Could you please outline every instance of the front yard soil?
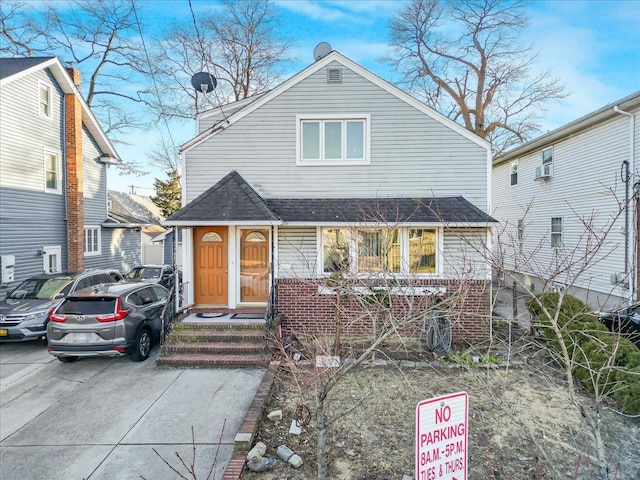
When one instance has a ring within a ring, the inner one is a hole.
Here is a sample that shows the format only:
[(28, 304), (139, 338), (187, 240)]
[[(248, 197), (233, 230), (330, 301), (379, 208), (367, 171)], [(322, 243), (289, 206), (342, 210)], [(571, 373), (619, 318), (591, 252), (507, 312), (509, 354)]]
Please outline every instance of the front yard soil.
[[(331, 412), (335, 413), (350, 407), (366, 396), (362, 404), (332, 425), (329, 431), (329, 478), (336, 480), (401, 480), (405, 474), (413, 479), (415, 455), (415, 410), (418, 402), (443, 394), (464, 391), (469, 393), (469, 479), (523, 480), (536, 479), (601, 479), (595, 469), (597, 462), (591, 434), (578, 409), (570, 403), (562, 373), (538, 347), (523, 345), (517, 348), (495, 353), (501, 361), (502, 365), (439, 361), (420, 361), (413, 366), (397, 362), (387, 366), (367, 365), (348, 375), (331, 393)], [(267, 445), (266, 457), (277, 458), (276, 450), (279, 445), (286, 445), (305, 460), (301, 469), (295, 469), (281, 460), (269, 472), (255, 473), (245, 469), (241, 478), (245, 480), (308, 480), (316, 478), (316, 434), (314, 428), (314, 400), (312, 391), (300, 392), (291, 375), (283, 371), (276, 380), (272, 397), (264, 412), (256, 439)], [(603, 434), (609, 460), (611, 479), (623, 480), (640, 479), (640, 419), (627, 417), (617, 412), (611, 404), (603, 413)], [(312, 419), (299, 436), (287, 433), (299, 405), (309, 406)], [(281, 408), (285, 417), (277, 424), (267, 418), (266, 413)], [(579, 394), (586, 404), (591, 404), (588, 392), (581, 390)], [(313, 373), (309, 368), (307, 380)]]

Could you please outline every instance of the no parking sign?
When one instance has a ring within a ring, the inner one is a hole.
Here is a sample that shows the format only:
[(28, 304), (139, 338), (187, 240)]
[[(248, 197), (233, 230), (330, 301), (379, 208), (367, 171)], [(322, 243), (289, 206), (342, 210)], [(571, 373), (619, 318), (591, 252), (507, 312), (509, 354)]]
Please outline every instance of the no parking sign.
[(453, 394), (445, 395), (420, 402), (416, 409), (416, 461), (415, 476), (416, 480), (467, 480), (468, 466), (468, 457), (467, 453), (468, 441), (468, 395), (465, 391)]

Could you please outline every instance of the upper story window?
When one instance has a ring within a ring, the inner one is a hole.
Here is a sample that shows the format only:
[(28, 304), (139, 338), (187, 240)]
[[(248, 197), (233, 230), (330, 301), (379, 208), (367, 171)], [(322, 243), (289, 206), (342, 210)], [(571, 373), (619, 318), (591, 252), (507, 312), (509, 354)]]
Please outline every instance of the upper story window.
[(548, 148), (542, 151), (542, 162), (543, 166), (550, 165), (554, 164), (553, 163), (553, 148)]
[(321, 165), (341, 163), (346, 164), (370, 164), (369, 153), (369, 128), (370, 120), (369, 115), (357, 115), (353, 116), (311, 117), (297, 116), (297, 163), (303, 165)]
[(84, 226), (84, 256), (93, 256), (101, 254), (100, 230), (100, 226)]
[(39, 83), (38, 91), (39, 99), (39, 115), (43, 117), (52, 118), (52, 88), (50, 85), (43, 83)]
[(45, 192), (61, 193), (62, 189), (62, 168), (59, 155), (55, 152), (45, 151), (44, 157), (45, 183)]
[(555, 217), (551, 219), (551, 246), (554, 248), (562, 248), (562, 217)]
[(510, 177), (510, 185), (512, 186), (517, 185), (518, 181), (518, 160), (514, 160), (516, 161), (511, 162)]

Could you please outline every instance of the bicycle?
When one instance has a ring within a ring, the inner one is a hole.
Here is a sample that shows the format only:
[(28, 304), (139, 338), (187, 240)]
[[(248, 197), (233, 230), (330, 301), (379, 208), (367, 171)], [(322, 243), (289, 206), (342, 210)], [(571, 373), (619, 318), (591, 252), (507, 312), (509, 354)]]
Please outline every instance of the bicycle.
[(420, 353), (424, 354), (423, 345), (426, 351), (442, 355), (447, 355), (450, 351), (452, 339), (452, 324), (445, 312), (438, 310), (432, 310), (423, 315), (423, 321), (418, 340), (418, 344)]

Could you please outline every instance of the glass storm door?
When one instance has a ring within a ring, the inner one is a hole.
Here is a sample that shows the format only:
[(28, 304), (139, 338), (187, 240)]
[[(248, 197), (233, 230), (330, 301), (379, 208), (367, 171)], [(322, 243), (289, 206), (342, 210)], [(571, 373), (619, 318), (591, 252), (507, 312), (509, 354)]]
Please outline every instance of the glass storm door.
[(240, 301), (250, 303), (263, 302), (267, 302), (269, 291), (269, 271), (268, 267), (269, 257), (269, 229), (242, 229), (240, 239)]

